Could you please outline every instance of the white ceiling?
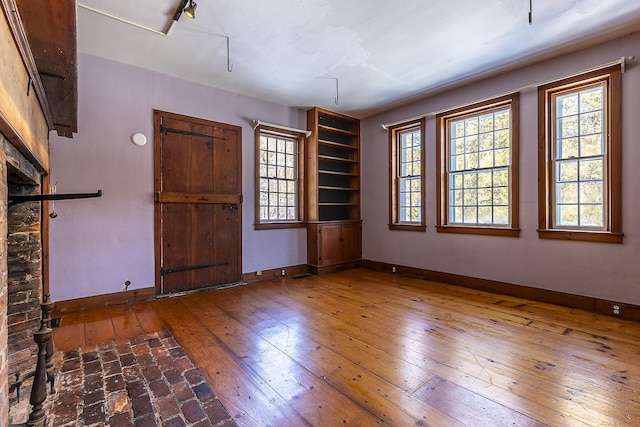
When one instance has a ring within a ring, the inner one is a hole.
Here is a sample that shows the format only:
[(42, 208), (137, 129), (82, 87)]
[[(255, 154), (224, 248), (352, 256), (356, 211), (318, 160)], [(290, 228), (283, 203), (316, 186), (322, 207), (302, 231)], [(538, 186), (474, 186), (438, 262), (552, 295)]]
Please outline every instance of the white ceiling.
[[(425, 95), (484, 76), (520, 66), (632, 32), (640, 30), (640, 0), (532, 0), (532, 24), (528, 20), (529, 0), (199, 0), (195, 21), (182, 16), (166, 37), (86, 9), (85, 5), (161, 32), (165, 32), (180, 0), (78, 0), (78, 39), (79, 51), (289, 106), (319, 106), (363, 117), (420, 95)], [(230, 48), (227, 59), (227, 36)]]

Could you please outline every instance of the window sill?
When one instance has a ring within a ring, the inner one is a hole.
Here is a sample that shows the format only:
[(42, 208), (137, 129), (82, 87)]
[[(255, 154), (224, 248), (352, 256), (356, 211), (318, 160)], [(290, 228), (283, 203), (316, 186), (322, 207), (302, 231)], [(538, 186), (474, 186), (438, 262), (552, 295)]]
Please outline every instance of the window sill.
[(260, 223), (254, 224), (254, 229), (258, 230), (273, 229), (301, 228), (307, 227), (307, 223), (302, 221), (297, 222), (282, 222), (264, 223)]
[(554, 229), (547, 229), (543, 230), (538, 230), (539, 238), (544, 239), (566, 240), (599, 242), (608, 243), (622, 243), (623, 235), (622, 233), (617, 233), (598, 231), (559, 230)]
[(489, 227), (467, 226), (447, 226), (440, 225), (436, 226), (437, 232), (448, 233), (469, 234), (514, 237), (519, 237), (520, 233), (520, 228), (505, 228)]
[(410, 231), (421, 232), (425, 232), (426, 230), (426, 225), (416, 224), (417, 225), (410, 224), (396, 223), (394, 224), (389, 224), (389, 230)]

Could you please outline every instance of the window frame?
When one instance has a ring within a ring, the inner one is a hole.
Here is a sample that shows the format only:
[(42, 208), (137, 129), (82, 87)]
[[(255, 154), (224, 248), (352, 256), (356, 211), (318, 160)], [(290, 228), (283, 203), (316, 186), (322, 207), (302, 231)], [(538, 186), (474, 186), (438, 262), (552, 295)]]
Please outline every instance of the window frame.
[[(255, 210), (254, 228), (257, 230), (272, 229), (297, 228), (306, 227), (306, 222), (304, 205), (305, 201), (305, 170), (304, 165), (306, 136), (304, 133), (281, 129), (276, 127), (261, 124), (255, 127), (254, 131), (255, 145)], [(263, 134), (296, 140), (296, 168), (297, 204), (296, 208), (298, 220), (294, 221), (262, 221), (260, 215), (260, 183), (261, 179), (260, 170), (260, 138)]]
[[(436, 200), (437, 206), (437, 221), (436, 228), (437, 232), (516, 237), (520, 235), (519, 219), (519, 93), (517, 92), (436, 114), (437, 129), (436, 134), (437, 182)], [(450, 120), (472, 115), (482, 115), (483, 112), (495, 109), (507, 105), (510, 109), (510, 172), (509, 224), (504, 226), (492, 224), (483, 225), (479, 224), (472, 224), (466, 225), (449, 223), (449, 169), (450, 155), (449, 130), (447, 124)]]
[[(538, 230), (538, 238), (615, 243), (622, 243), (622, 228), (621, 187), (622, 180), (621, 135), (621, 115), (622, 111), (621, 72), (619, 64), (609, 67), (560, 80), (538, 87), (538, 175), (539, 179), (538, 196), (539, 219)], [(604, 83), (606, 88), (605, 125), (608, 132), (604, 131), (605, 141), (605, 202), (604, 207), (605, 225), (602, 230), (578, 226), (572, 227), (566, 226), (558, 227), (553, 224), (556, 205), (554, 198), (556, 193), (552, 188), (555, 184), (554, 164), (552, 156), (555, 145), (552, 140), (553, 132), (552, 127), (556, 117), (551, 114), (552, 108), (551, 101), (555, 94), (572, 90), (577, 91), (597, 83)]]
[[(388, 226), (390, 230), (416, 231), (421, 232), (426, 231), (425, 182), (425, 117), (391, 126), (388, 128), (389, 148), (389, 222)], [(421, 152), (420, 163), (420, 176), (421, 184), (420, 195), (421, 199), (420, 214), (420, 222), (405, 222), (399, 220), (400, 214), (400, 185), (401, 179), (399, 174), (400, 148), (400, 136), (406, 132), (417, 128), (420, 133), (420, 148)]]

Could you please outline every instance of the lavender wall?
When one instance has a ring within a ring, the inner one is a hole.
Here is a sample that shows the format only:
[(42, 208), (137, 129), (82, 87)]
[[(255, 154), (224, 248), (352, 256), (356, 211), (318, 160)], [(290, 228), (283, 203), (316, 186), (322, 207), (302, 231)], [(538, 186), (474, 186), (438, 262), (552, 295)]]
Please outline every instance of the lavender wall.
[(638, 190), (640, 182), (640, 118), (640, 60), (628, 64), (623, 79), (623, 231), (625, 235), (623, 244), (543, 240), (537, 236), (537, 94), (536, 88), (522, 89), (520, 101), (520, 222), (522, 231), (519, 238), (436, 233), (436, 197), (435, 120), (432, 115), (426, 119), (426, 182), (427, 232), (388, 231), (388, 183), (387, 179), (388, 159), (387, 134), (379, 125), (473, 102), (547, 80), (556, 79), (630, 55), (640, 58), (640, 34), (634, 34), (596, 47), (581, 51), (467, 86), (371, 117), (363, 122), (362, 160), (363, 255), (367, 259), (525, 285), (640, 305), (640, 194)]
[[(54, 204), (58, 217), (51, 220), (50, 237), (51, 292), (53, 300), (63, 300), (122, 291), (125, 280), (131, 281), (130, 289), (154, 286), (153, 179), (153, 109), (162, 110), (242, 126), (243, 174), (243, 272), (306, 263), (306, 234), (304, 229), (254, 231), (254, 134), (249, 120), (258, 119), (287, 126), (305, 128), (305, 119), (302, 111), (197, 84), (183, 80), (87, 55), (80, 54), (79, 59), (79, 130), (72, 140), (51, 135), (51, 183), (57, 183), (57, 193), (103, 191), (103, 198), (60, 202)], [(149, 142), (140, 148), (131, 143), (130, 136), (137, 131), (145, 134)]]

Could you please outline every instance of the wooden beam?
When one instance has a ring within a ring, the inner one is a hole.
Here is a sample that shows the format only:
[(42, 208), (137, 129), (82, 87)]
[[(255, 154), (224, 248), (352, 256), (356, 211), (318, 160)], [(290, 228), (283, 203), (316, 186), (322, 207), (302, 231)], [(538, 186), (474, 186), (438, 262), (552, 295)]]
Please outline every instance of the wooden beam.
[(0, 18), (0, 43), (3, 47), (0, 65), (0, 131), (25, 157), (31, 161), (42, 171), (48, 171), (49, 166), (48, 149), (48, 132), (52, 123), (48, 104), (26, 36), (14, 0), (0, 0), (4, 20)]
[(72, 0), (15, 0), (19, 11), (41, 83), (51, 112), (51, 128), (56, 130), (60, 136), (72, 137), (77, 130), (77, 108), (78, 104), (77, 85), (77, 45), (76, 2)]

